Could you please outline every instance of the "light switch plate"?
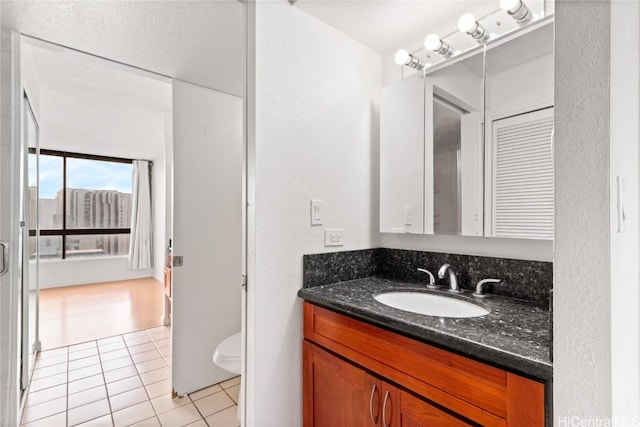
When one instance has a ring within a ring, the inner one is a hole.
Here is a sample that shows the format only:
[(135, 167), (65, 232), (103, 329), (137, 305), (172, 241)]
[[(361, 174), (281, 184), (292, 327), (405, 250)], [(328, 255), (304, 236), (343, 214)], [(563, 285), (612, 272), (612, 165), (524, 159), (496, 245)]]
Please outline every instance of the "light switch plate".
[(344, 229), (325, 229), (325, 246), (344, 246)]
[(322, 225), (322, 212), (321, 210), (322, 200), (313, 200), (312, 198), (310, 206), (311, 224), (312, 225)]

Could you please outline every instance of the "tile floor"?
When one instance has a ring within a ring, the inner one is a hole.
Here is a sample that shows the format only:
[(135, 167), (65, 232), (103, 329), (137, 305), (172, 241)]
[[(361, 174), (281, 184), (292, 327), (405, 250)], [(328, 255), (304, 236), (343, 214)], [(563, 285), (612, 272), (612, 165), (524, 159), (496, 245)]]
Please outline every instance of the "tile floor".
[(171, 362), (170, 329), (165, 326), (140, 331), (42, 352), (38, 357), (24, 409), (22, 423), (26, 427), (120, 426), (205, 427), (237, 427), (239, 423), (236, 418), (240, 381), (237, 377), (178, 399), (171, 399)]

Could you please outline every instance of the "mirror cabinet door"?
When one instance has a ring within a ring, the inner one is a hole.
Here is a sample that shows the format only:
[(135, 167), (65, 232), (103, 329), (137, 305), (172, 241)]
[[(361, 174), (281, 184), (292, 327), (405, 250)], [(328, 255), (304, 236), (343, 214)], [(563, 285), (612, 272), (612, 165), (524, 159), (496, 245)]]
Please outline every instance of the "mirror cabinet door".
[(425, 230), (423, 181), (425, 156), (424, 137), (424, 79), (420, 76), (416, 75), (395, 83), (382, 89), (380, 108), (380, 232), (423, 234)]

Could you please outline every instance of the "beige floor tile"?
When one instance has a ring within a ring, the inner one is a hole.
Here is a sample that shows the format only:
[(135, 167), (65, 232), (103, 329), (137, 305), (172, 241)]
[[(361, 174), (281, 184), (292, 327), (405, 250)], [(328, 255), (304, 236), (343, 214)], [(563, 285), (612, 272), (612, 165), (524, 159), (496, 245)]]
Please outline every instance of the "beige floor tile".
[(112, 411), (118, 411), (137, 404), (150, 400), (143, 386), (135, 389), (119, 394), (113, 396), (109, 398), (111, 405)]
[(68, 358), (67, 353), (44, 358), (37, 358), (35, 365), (35, 369), (45, 368), (46, 367), (55, 365), (67, 362)]
[(97, 345), (95, 341), (90, 341), (84, 343), (73, 345), (69, 347), (69, 353), (74, 352), (91, 349), (97, 347)]
[(235, 405), (231, 407), (217, 413), (208, 417), (206, 417), (206, 421), (209, 427), (239, 427), (240, 423), (237, 418), (237, 406)]
[(127, 347), (130, 347), (142, 344), (151, 342), (153, 340), (146, 334), (142, 336), (125, 338), (125, 340)]
[(172, 363), (172, 356), (170, 355), (166, 356), (164, 356), (165, 361), (170, 367)]
[(71, 371), (87, 367), (93, 365), (100, 364), (100, 358), (96, 355), (84, 358), (71, 361), (68, 363), (68, 367), (69, 371)]
[(205, 397), (194, 402), (197, 407), (202, 414), (202, 415), (206, 417), (234, 405), (233, 401), (225, 392), (219, 392), (206, 397)]
[(68, 406), (70, 409), (78, 407), (107, 398), (107, 394), (106, 389), (104, 385), (100, 385), (100, 386), (69, 395), (68, 398)]
[(157, 332), (148, 335), (155, 341), (167, 338), (170, 338), (172, 335), (171, 331), (168, 330)]
[(210, 395), (218, 392), (222, 391), (222, 388), (217, 384), (212, 386), (211, 386), (189, 394), (189, 397), (194, 401)]
[(99, 386), (104, 384), (104, 378), (102, 374), (99, 374), (86, 378), (68, 383), (68, 393), (72, 394)]
[(158, 340), (154, 340), (155, 345), (159, 348), (171, 346), (172, 345), (171, 338), (165, 338)]
[(130, 332), (132, 333), (127, 333), (122, 335), (126, 343), (127, 339), (132, 338), (143, 336), (148, 336), (146, 330), (139, 330), (141, 331)]
[(131, 357), (127, 355), (127, 356), (102, 362), (103, 370), (105, 372), (133, 365), (133, 361)]
[(43, 351), (38, 354), (38, 360), (53, 357), (64, 355), (68, 354), (68, 348), (66, 347), (62, 347), (60, 348)]
[(236, 376), (236, 377), (230, 379), (226, 381), (220, 383), (220, 386), (224, 389), (232, 387), (240, 384), (241, 377), (240, 376)]
[(133, 360), (135, 363), (139, 363), (155, 359), (162, 358), (162, 356), (156, 349), (150, 351), (136, 354), (132, 356), (131, 356)]
[(105, 353), (116, 350), (126, 348), (126, 346), (123, 340), (118, 341), (120, 342), (115, 342), (107, 344), (100, 345), (100, 343), (98, 346), (100, 354), (101, 353)]
[(122, 348), (122, 349), (115, 350), (110, 352), (100, 354), (100, 358), (103, 363), (107, 361), (108, 361), (129, 356), (129, 352), (126, 348)]
[(53, 387), (67, 382), (67, 373), (62, 373), (31, 381), (30, 385), (29, 390), (33, 392), (43, 390), (47, 388)]
[(239, 399), (240, 385), (236, 385), (225, 389), (225, 392), (231, 397), (233, 401), (237, 404)]
[(141, 379), (137, 376), (128, 378), (107, 384), (107, 389), (109, 396), (115, 396), (115, 395), (139, 388), (143, 386)]
[(69, 353), (69, 359), (70, 361), (97, 355), (98, 351), (97, 347), (92, 347), (94, 348), (90, 348)]
[(117, 381), (137, 375), (138, 373), (134, 366), (128, 366), (109, 371), (104, 373), (105, 381), (109, 383)]
[(160, 422), (156, 416), (149, 418), (138, 423), (132, 425), (131, 427), (161, 427), (161, 426)]
[(71, 427), (94, 419), (110, 413), (109, 402), (108, 404), (107, 398), (99, 401), (91, 403), (72, 409), (68, 410), (68, 426)]
[(147, 385), (166, 379), (171, 377), (171, 370), (167, 367), (163, 368), (141, 374), (139, 374), (144, 384)]
[(57, 386), (51, 387), (40, 391), (34, 392), (29, 392), (25, 403), (25, 407), (35, 405), (59, 398), (66, 397), (67, 393), (67, 384), (62, 384)]
[(158, 351), (164, 356), (171, 356), (172, 354), (172, 347), (170, 346), (165, 346), (167, 347), (162, 347), (158, 348)]
[(206, 421), (201, 419), (193, 423), (187, 425), (186, 427), (208, 427), (208, 424), (205, 422)]
[(67, 415), (66, 412), (64, 412), (27, 424), (21, 424), (21, 426), (30, 427), (52, 427), (65, 426), (66, 424)]
[(98, 365), (93, 365), (78, 369), (77, 370), (69, 371), (68, 376), (68, 381), (74, 381), (95, 375), (102, 374), (102, 368), (100, 364), (96, 364)]
[(114, 421), (116, 427), (131, 425), (147, 419), (153, 417), (155, 414), (150, 402), (147, 401), (112, 413)]
[(109, 414), (99, 418), (79, 424), (78, 427), (112, 427), (113, 425), (111, 414)]
[(188, 404), (158, 415), (160, 422), (163, 427), (182, 427), (194, 422), (202, 418), (195, 406), (191, 403)]
[(114, 336), (97, 340), (98, 346), (102, 346), (114, 343), (120, 343), (124, 342), (122, 336), (120, 335), (116, 335)]
[(22, 422), (26, 424), (44, 418), (52, 416), (52, 415), (66, 411), (66, 397), (59, 398), (25, 408), (22, 417)]
[(148, 329), (145, 331), (150, 335), (151, 335), (162, 332), (168, 331), (170, 332), (171, 331), (170, 327), (166, 326), (158, 326), (160, 327), (156, 327)]
[(164, 394), (160, 396), (152, 399), (151, 401), (157, 415), (184, 405), (191, 403), (191, 399), (187, 397), (178, 398), (174, 398), (169, 394)]
[(162, 368), (169, 367), (163, 358), (158, 358), (160, 359), (155, 359), (135, 364), (136, 368), (140, 374)]
[(58, 374), (67, 373), (67, 363), (61, 363), (54, 365), (33, 370), (32, 380), (36, 380), (39, 379)]
[(149, 351), (157, 349), (153, 343), (146, 343), (144, 344), (133, 346), (128, 348), (130, 354), (132, 355)]
[(147, 385), (145, 387), (150, 398), (153, 399), (157, 397), (165, 395), (170, 396), (172, 392), (172, 388), (171, 379), (166, 379), (161, 381)]

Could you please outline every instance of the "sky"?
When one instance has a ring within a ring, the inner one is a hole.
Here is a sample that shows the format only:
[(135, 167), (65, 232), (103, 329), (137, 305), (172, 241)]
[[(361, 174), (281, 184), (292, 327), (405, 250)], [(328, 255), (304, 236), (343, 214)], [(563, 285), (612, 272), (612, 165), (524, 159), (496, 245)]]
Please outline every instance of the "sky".
[[(78, 189), (109, 190), (115, 190), (125, 193), (132, 193), (132, 164), (116, 163), (83, 159), (67, 158), (67, 187)], [(53, 199), (58, 191), (62, 188), (63, 174), (62, 169), (63, 161), (62, 157), (54, 156), (40, 155), (40, 199)], [(29, 155), (29, 186), (36, 186), (36, 172), (35, 155)]]

